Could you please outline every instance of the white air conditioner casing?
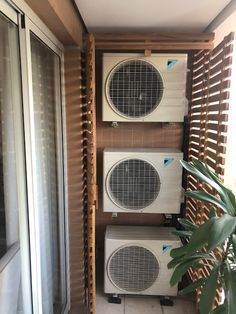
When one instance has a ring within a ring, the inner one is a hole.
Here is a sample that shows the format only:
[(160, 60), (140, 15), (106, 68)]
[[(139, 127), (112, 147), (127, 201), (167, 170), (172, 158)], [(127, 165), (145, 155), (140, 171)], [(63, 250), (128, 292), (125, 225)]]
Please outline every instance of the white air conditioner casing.
[(180, 161), (184, 156), (179, 150), (175, 149), (162, 148), (158, 149), (145, 149), (135, 148), (131, 149), (105, 148), (103, 156), (103, 212), (110, 212), (149, 213), (163, 213), (176, 214), (180, 212), (182, 189), (181, 185), (182, 179), (182, 168)]
[(178, 237), (171, 233), (176, 229), (167, 227), (154, 227), (132, 226), (107, 226), (105, 238), (104, 280), (104, 292), (108, 294), (129, 294), (150, 295), (177, 296), (177, 286), (171, 287), (169, 282), (174, 269), (167, 269), (167, 265), (171, 260), (170, 253), (171, 249), (176, 248), (181, 246), (181, 242)]
[(187, 54), (154, 54), (146, 58), (143, 54), (117, 53), (103, 53), (103, 85), (102, 98), (103, 106), (102, 117), (103, 121), (144, 122), (183, 122), (187, 106), (186, 93)]

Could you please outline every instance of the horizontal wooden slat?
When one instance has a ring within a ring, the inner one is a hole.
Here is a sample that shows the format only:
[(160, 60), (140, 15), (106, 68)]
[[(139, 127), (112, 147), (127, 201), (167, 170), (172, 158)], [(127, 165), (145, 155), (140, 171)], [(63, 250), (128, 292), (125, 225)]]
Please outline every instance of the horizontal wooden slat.
[(227, 111), (229, 108), (229, 103), (223, 102), (225, 103), (215, 104), (209, 103), (207, 107), (207, 111), (210, 112), (215, 112), (220, 110), (222, 112)]
[(94, 34), (95, 40), (96, 42), (101, 41), (125, 41), (123, 40), (132, 41), (148, 40), (161, 41), (191, 41), (189, 42), (196, 41), (213, 41), (214, 39), (214, 33), (175, 33), (171, 32), (171, 33), (166, 32), (160, 33), (152, 32), (154, 33), (101, 33), (96, 33)]
[(197, 77), (193, 77), (192, 84), (193, 82), (193, 86), (200, 83), (202, 84), (206, 84), (205, 83), (207, 79), (207, 77), (206, 73), (202, 73), (201, 75)]
[(233, 46), (231, 45), (227, 47), (223, 50), (216, 56), (211, 60), (211, 66), (215, 66), (217, 63), (221, 62), (224, 57), (228, 57), (227, 56), (232, 54), (233, 52)]
[(208, 122), (207, 125), (208, 129), (209, 129), (220, 132), (225, 132), (223, 133), (227, 132), (228, 127), (226, 126), (228, 125), (222, 125), (222, 124), (220, 125), (216, 123), (217, 124), (211, 123)]
[(223, 79), (225, 78), (225, 79), (231, 76), (231, 72), (232, 72), (231, 68), (226, 68), (228, 69), (223, 69), (222, 72), (221, 72), (213, 77), (209, 79), (209, 85), (211, 86), (219, 82)]
[(209, 70), (209, 76), (211, 77), (220, 72), (222, 72), (223, 69), (231, 65), (232, 63), (232, 56), (229, 56), (225, 59), (224, 59), (218, 64), (214, 67)]
[(226, 36), (222, 42), (216, 47), (214, 49), (212, 55), (214, 56), (218, 54), (225, 46), (225, 45), (228, 46), (234, 39), (234, 34), (232, 31), (230, 34)]
[(112, 43), (104, 41), (105, 42), (97, 42), (96, 44), (96, 48), (102, 50), (107, 50), (105, 49), (112, 50), (129, 50), (127, 49), (144, 50), (146, 49), (162, 51), (165, 50), (187, 50), (206, 49), (212, 49), (213, 47), (213, 43), (209, 42), (180, 42), (164, 43), (166, 42), (161, 43), (161, 42), (155, 43), (151, 43), (129, 42), (112, 42)]
[(204, 64), (206, 63), (202, 64), (202, 66), (196, 70), (193, 70), (193, 81), (200, 76), (200, 77), (205, 75), (206, 68), (206, 64)]
[(213, 133), (212, 130), (207, 129), (206, 132), (206, 138), (209, 138), (213, 140), (218, 141), (221, 143), (225, 144), (227, 140), (227, 139), (226, 135), (220, 135), (217, 133)]
[(206, 103), (206, 99), (208, 103), (218, 102), (224, 100), (229, 99), (229, 95), (230, 95), (228, 91), (224, 91), (219, 94), (221, 95), (216, 95), (210, 96), (207, 98), (194, 100), (192, 101), (192, 105), (199, 105), (203, 103), (203, 104)]

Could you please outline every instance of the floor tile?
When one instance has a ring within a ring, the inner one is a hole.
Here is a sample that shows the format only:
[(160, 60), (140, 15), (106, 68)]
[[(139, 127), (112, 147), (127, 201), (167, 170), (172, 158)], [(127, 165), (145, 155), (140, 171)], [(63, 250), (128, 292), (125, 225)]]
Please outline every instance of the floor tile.
[(162, 309), (159, 302), (159, 298), (155, 297), (135, 296), (126, 296), (125, 299), (125, 314), (162, 314)]
[(121, 296), (122, 300), (122, 304), (111, 304), (107, 302), (108, 296), (103, 293), (103, 287), (102, 280), (99, 280), (97, 287), (96, 312), (96, 314), (196, 314), (195, 306), (192, 300), (187, 298), (182, 297), (174, 298), (174, 307), (160, 306), (160, 302), (158, 297), (144, 296), (133, 296), (129, 295)]
[(108, 303), (107, 298), (108, 300), (108, 296), (104, 295), (100, 290), (98, 294), (97, 292), (96, 305), (96, 314), (124, 314), (124, 297), (122, 297), (122, 303), (120, 304), (114, 304)]
[(195, 314), (196, 312), (196, 306), (193, 302), (185, 300), (181, 300), (182, 305), (185, 310), (185, 314)]
[(163, 311), (163, 314), (196, 314), (196, 311), (194, 305), (191, 301), (187, 301), (182, 299), (174, 299), (174, 305), (173, 307), (165, 306), (162, 307)]

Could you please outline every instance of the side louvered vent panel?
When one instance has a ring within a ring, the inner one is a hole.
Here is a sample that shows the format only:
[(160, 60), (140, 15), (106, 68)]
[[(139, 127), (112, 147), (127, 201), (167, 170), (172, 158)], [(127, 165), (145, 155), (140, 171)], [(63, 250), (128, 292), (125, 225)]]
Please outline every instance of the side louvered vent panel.
[(146, 61), (138, 60), (124, 61), (117, 67), (113, 71), (108, 81), (107, 88), (107, 95), (109, 102), (117, 112), (127, 117), (134, 118), (146, 116), (152, 112), (159, 104), (162, 98), (164, 89), (163, 82), (160, 74), (154, 66)]
[(111, 258), (108, 265), (108, 270), (109, 276), (112, 282), (119, 288), (126, 291), (131, 292), (140, 292), (145, 290), (152, 286), (156, 280), (158, 276), (159, 270), (159, 265), (157, 260), (155, 256), (147, 249), (143, 247), (139, 246), (127, 246), (118, 250)]
[(146, 207), (150, 205), (157, 197), (159, 193), (161, 183), (159, 175), (155, 168), (149, 163), (143, 160), (137, 159), (129, 159), (121, 162), (113, 168), (110, 175), (108, 179), (109, 191), (114, 202), (119, 206), (126, 209), (141, 209)]
[(65, 80), (66, 116), (66, 123), (67, 127), (66, 134), (68, 181), (68, 221), (70, 233), (73, 233), (73, 237), (70, 237), (68, 251), (69, 257), (70, 281), (70, 302), (71, 308), (75, 308), (77, 306), (83, 307), (85, 303), (85, 277), (84, 260), (85, 256), (84, 239), (84, 233), (85, 223), (84, 210), (83, 193), (84, 189), (83, 152), (83, 148), (81, 144), (83, 141), (82, 100), (82, 89), (81, 74), (79, 70), (81, 67), (81, 54), (78, 49), (69, 47), (65, 49)]

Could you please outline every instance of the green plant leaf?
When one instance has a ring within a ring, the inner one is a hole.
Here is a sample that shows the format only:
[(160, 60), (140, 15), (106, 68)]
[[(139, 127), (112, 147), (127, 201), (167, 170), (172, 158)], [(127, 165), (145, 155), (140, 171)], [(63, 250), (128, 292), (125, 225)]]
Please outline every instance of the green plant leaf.
[(185, 258), (186, 260), (191, 259), (203, 259), (210, 260), (214, 261), (213, 260), (217, 261), (217, 259), (212, 255), (208, 253), (200, 252), (198, 252), (190, 256), (186, 256)]
[(220, 305), (214, 309), (211, 313), (212, 314), (228, 314), (227, 308), (226, 304), (222, 304)]
[(201, 225), (199, 227), (193, 234), (190, 239), (188, 244), (186, 246), (186, 254), (189, 255), (190, 255), (195, 252), (199, 249), (201, 248), (208, 242), (209, 238), (209, 230), (215, 220), (220, 219), (216, 217), (212, 217), (214, 218), (211, 218)]
[(220, 186), (218, 182), (214, 182), (216, 181), (212, 178), (208, 176), (206, 176), (204, 172), (202, 174), (201, 169), (199, 171), (198, 166), (189, 164), (188, 162), (182, 160), (180, 161), (182, 165), (186, 170), (199, 179), (204, 182), (208, 184), (214, 188), (218, 191), (220, 195), (224, 196), (225, 193), (221, 186)]
[(234, 258), (236, 258), (236, 235), (233, 234), (232, 237), (232, 243), (234, 255)]
[(219, 207), (226, 213), (228, 213), (228, 211), (227, 207), (226, 207), (224, 202), (221, 201), (221, 200), (210, 194), (202, 191), (189, 191), (185, 193), (186, 196), (195, 199), (205, 202), (207, 202), (215, 205)]
[(200, 262), (196, 261), (195, 263), (194, 261), (192, 268), (198, 270), (204, 268), (204, 264)]
[(206, 183), (215, 189), (219, 194), (221, 198), (225, 203), (225, 207), (226, 207), (229, 214), (234, 215), (236, 214), (235, 198), (231, 190), (227, 189), (222, 183), (218, 177), (211, 171), (209, 169), (206, 164), (204, 164), (204, 168), (197, 163), (195, 158), (194, 160), (193, 158), (193, 165), (190, 164), (184, 161), (180, 161), (183, 167), (188, 171), (194, 176), (200, 180)]
[(216, 210), (213, 208), (211, 210), (210, 208), (209, 217), (209, 218), (218, 217)]
[(178, 221), (185, 229), (190, 231), (194, 231), (198, 229), (198, 225), (192, 223), (188, 220), (183, 218), (179, 218)]
[(199, 304), (200, 313), (203, 314), (208, 314), (211, 312), (215, 296), (217, 287), (218, 287), (218, 280), (219, 268), (219, 264), (212, 269), (211, 273), (206, 282), (202, 290), (202, 291)]
[(192, 162), (194, 166), (206, 176), (211, 179), (213, 180), (222, 187), (224, 187), (223, 182), (218, 176), (218, 175), (211, 171), (206, 163), (203, 162), (195, 158), (193, 158)]
[(219, 245), (225, 241), (231, 234), (234, 230), (236, 226), (236, 217), (232, 217), (231, 215), (225, 214), (219, 218), (216, 218), (210, 228), (209, 231), (208, 247), (208, 251), (212, 251), (213, 250)]
[(209, 178), (210, 178), (216, 183), (216, 185), (217, 183), (224, 193), (221, 195), (226, 203), (226, 207), (228, 208), (228, 212), (233, 215), (235, 215), (236, 213), (236, 201), (234, 193), (231, 190), (224, 186), (224, 185), (223, 181), (219, 178), (217, 174), (210, 170), (207, 164), (199, 160), (194, 158), (192, 162), (195, 167), (206, 176)]
[(228, 308), (228, 314), (235, 314), (236, 304), (236, 297), (235, 299), (236, 291), (236, 271), (231, 269), (229, 265), (226, 266), (224, 274), (225, 274), (226, 291), (226, 297)]
[(205, 283), (207, 279), (205, 278), (201, 278), (193, 282), (185, 288), (179, 291), (179, 294), (182, 295), (187, 294), (194, 291), (201, 286), (203, 286)]
[(186, 246), (184, 246), (182, 247), (176, 248), (171, 250), (170, 255), (172, 258), (175, 258), (183, 256), (186, 252)]
[(173, 268), (179, 264), (192, 260), (197, 261), (195, 260), (204, 259), (209, 260), (216, 261), (215, 257), (207, 253), (199, 252), (198, 254), (198, 252), (190, 256), (187, 256), (183, 255), (179, 257), (177, 257), (173, 259), (169, 262), (167, 266), (169, 270), (170, 269)]
[(205, 253), (198, 252), (191, 256), (182, 256), (178, 258), (173, 259), (168, 265), (168, 268), (176, 267), (174, 266), (178, 265), (175, 269), (171, 278), (170, 283), (171, 285), (175, 285), (178, 281), (180, 281), (183, 275), (187, 272), (190, 267), (202, 267), (202, 265), (197, 261), (200, 260), (205, 259), (209, 260), (216, 261), (216, 260), (212, 255)]
[(189, 260), (191, 261), (184, 262), (178, 265), (175, 269), (170, 280), (170, 285), (173, 286), (177, 284), (182, 278), (182, 277), (188, 270), (192, 265), (193, 264), (193, 260)]
[(234, 213), (236, 214), (236, 199), (234, 193), (230, 190), (228, 190), (228, 195), (234, 209)]
[(182, 237), (186, 238), (187, 236), (187, 238), (191, 236), (192, 235), (192, 231), (186, 231), (180, 230), (176, 230), (172, 232), (174, 234), (180, 237)]
[(184, 255), (180, 255), (182, 256), (174, 258), (167, 264), (168, 269), (174, 268), (175, 267), (183, 261)]

